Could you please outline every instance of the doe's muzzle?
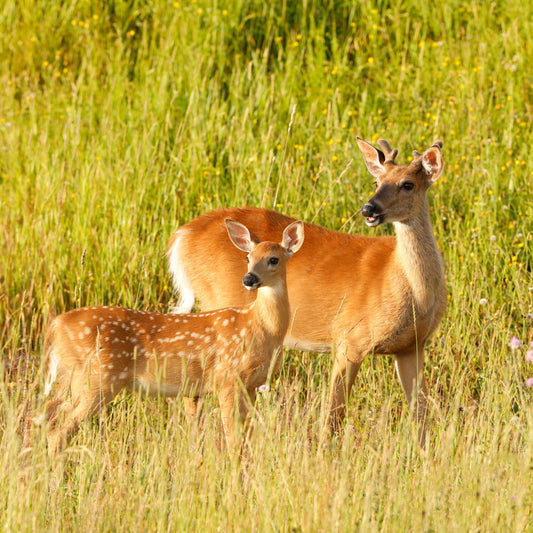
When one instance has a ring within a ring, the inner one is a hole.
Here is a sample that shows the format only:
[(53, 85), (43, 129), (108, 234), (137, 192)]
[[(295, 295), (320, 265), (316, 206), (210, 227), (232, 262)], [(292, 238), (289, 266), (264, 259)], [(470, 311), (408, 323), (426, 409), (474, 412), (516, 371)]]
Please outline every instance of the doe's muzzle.
[(373, 217), (379, 214), (377, 211), (377, 206), (372, 202), (368, 202), (362, 207), (361, 212), (362, 216), (367, 217)]

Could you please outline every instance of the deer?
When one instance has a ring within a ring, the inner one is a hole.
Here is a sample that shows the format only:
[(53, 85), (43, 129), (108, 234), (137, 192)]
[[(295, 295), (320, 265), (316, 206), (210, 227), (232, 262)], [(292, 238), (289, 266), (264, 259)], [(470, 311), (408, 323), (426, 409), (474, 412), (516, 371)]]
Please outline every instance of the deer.
[[(256, 292), (256, 299), (241, 306), (228, 307), (204, 313), (166, 314), (109, 306), (94, 306), (78, 308), (59, 315), (52, 320), (45, 335), (46, 377), (44, 395), (48, 397), (56, 380), (55, 394), (46, 404), (48, 450), (54, 456), (67, 445), (82, 421), (106, 406), (124, 389), (138, 389), (151, 394), (174, 396), (182, 393), (195, 400), (208, 393), (216, 393), (220, 406), (228, 450), (234, 455), (238, 450), (236, 423), (245, 425), (249, 409), (255, 398), (256, 391), (280, 365), (282, 343), (289, 325), (290, 315), (286, 278), (286, 263), (302, 246), (304, 239), (304, 224), (300, 221), (293, 221), (284, 228), (281, 242), (261, 241), (241, 223), (228, 218), (223, 222), (231, 241), (239, 251), (247, 253), (248, 268), (241, 282), (245, 290)], [(213, 253), (209, 262), (214, 265), (219, 258)]]
[[(313, 352), (333, 352), (333, 360), (328, 407), (328, 426), (334, 434), (341, 427), (351, 389), (364, 359), (369, 354), (393, 355), (407, 405), (414, 411), (420, 446), (425, 444), (427, 409), (427, 387), (424, 375), (424, 348), (429, 338), (439, 325), (445, 311), (447, 298), (443, 261), (433, 233), (427, 191), (440, 176), (444, 167), (441, 141), (436, 141), (423, 153), (414, 150), (412, 161), (406, 165), (396, 164), (397, 151), (384, 139), (377, 140), (378, 149), (357, 136), (357, 143), (369, 172), (375, 179), (376, 191), (360, 210), (367, 226), (372, 228), (391, 222), (396, 236), (369, 236), (345, 234), (305, 222), (306, 241), (298, 255), (288, 266), (287, 275), (292, 316), (290, 326), (284, 340), (284, 347)], [(235, 252), (220, 245), (224, 218), (230, 217), (245, 224), (263, 238), (269, 238), (294, 219), (265, 208), (221, 208), (198, 217), (180, 227), (170, 238), (167, 253), (169, 269), (179, 298), (175, 311), (191, 310), (198, 299), (200, 309), (206, 310), (224, 305), (243, 305), (253, 297), (248, 292), (230, 290), (239, 274), (240, 259)], [(214, 265), (208, 259), (214, 251), (225, 259)]]

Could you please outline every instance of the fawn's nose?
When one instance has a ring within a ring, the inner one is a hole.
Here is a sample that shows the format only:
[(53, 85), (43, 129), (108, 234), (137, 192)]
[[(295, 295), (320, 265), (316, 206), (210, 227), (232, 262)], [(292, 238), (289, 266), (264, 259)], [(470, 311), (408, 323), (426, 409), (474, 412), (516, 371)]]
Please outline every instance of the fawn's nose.
[(243, 278), (242, 282), (244, 287), (249, 290), (253, 290), (257, 289), (260, 285), (260, 281), (258, 276), (256, 274), (249, 272)]

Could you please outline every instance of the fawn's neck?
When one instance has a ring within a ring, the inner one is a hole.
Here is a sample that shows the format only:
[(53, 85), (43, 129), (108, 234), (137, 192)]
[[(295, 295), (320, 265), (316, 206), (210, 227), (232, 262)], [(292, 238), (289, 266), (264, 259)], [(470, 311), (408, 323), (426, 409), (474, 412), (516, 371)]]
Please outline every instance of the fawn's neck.
[(290, 317), (290, 312), (287, 288), (285, 279), (280, 279), (279, 282), (271, 286), (264, 286), (257, 289), (257, 296), (255, 301), (252, 305), (252, 309), (254, 322), (272, 336), (284, 336), (288, 328)]
[(397, 265), (403, 271), (411, 290), (415, 303), (419, 309), (424, 310), (433, 305), (440, 294), (440, 290), (444, 284), (444, 271), (442, 258), (435, 239), (429, 213), (429, 204), (426, 197), (416, 217), (404, 222), (393, 222), (397, 237), (396, 256)]

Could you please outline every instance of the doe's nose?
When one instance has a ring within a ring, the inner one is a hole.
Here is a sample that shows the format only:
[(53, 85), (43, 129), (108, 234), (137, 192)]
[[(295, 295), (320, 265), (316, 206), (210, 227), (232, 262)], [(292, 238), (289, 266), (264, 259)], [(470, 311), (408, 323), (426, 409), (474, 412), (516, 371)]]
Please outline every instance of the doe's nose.
[(252, 290), (258, 288), (260, 284), (260, 281), (257, 275), (253, 273), (249, 272), (243, 278), (242, 282), (245, 288), (249, 289), (247, 290)]
[(370, 217), (378, 215), (377, 210), (377, 209), (375, 204), (371, 202), (368, 202), (362, 207), (361, 212), (362, 216), (366, 217)]

